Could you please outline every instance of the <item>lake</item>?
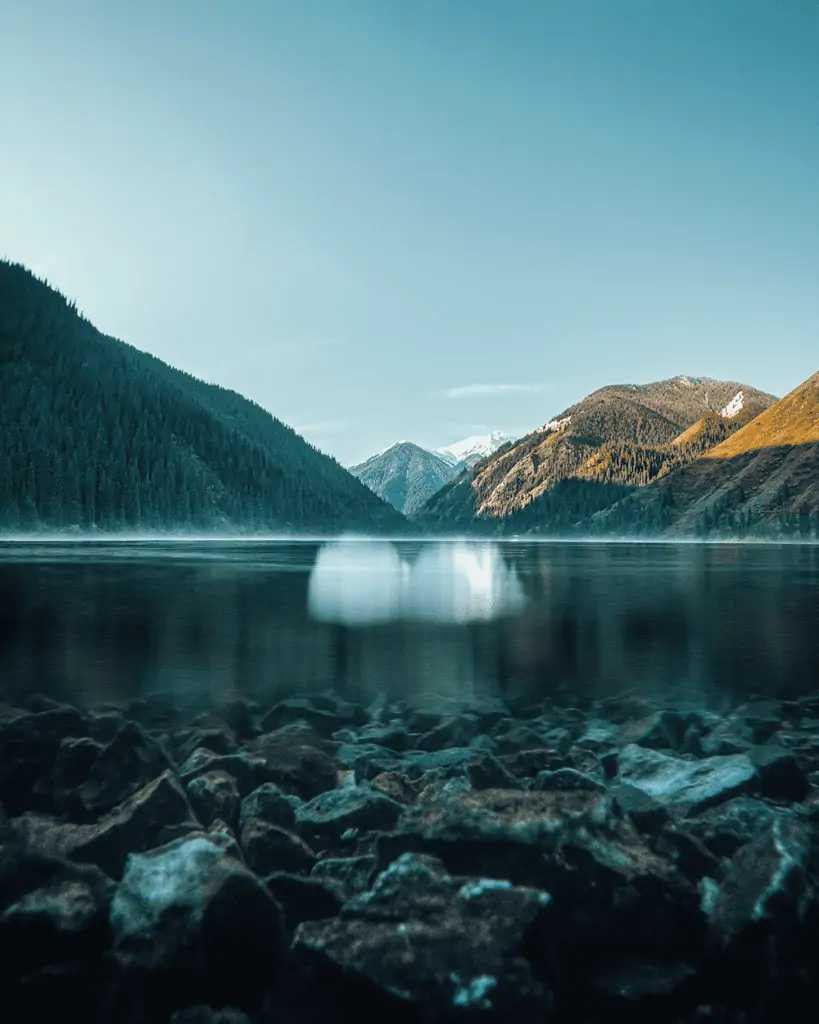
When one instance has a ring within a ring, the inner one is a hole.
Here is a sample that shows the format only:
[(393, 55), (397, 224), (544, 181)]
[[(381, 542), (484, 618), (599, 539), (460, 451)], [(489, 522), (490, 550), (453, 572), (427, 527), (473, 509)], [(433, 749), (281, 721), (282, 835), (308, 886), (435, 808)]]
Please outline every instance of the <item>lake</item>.
[(242, 695), (270, 703), (276, 696), (331, 690), (359, 699), (404, 699), (416, 702), (540, 692), (580, 704), (591, 697), (630, 691), (671, 702), (715, 705), (751, 694), (793, 696), (816, 687), (819, 674), (819, 547), (786, 545), (606, 544), (348, 541), (10, 542), (0, 545), (0, 695), (14, 699), (32, 691), (80, 705), (123, 702), (160, 693), (184, 710), (211, 708)]

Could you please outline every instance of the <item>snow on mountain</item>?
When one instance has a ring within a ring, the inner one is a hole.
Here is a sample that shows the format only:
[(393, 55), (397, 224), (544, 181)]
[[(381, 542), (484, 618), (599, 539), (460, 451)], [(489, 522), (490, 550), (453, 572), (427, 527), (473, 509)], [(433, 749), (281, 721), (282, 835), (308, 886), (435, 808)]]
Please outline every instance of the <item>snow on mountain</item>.
[(739, 391), (734, 397), (721, 411), (721, 416), (724, 418), (730, 418), (738, 414), (742, 409), (744, 405), (744, 391)]
[(566, 416), (559, 419), (554, 419), (548, 422), (538, 429), (536, 432), (558, 431), (567, 427), (571, 420), (571, 416)]
[(462, 440), (451, 445), (435, 449), (435, 453), (443, 458), (452, 465), (463, 462), (471, 464), (493, 453), (503, 445), (515, 439), (500, 431), (494, 431), (486, 435), (475, 435)]

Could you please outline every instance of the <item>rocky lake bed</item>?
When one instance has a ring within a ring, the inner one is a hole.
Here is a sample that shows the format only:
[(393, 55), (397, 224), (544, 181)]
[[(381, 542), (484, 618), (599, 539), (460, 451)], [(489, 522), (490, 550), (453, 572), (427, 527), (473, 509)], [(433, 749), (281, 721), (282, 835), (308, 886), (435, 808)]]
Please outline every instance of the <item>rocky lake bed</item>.
[(0, 705), (0, 986), (3, 1020), (197, 1024), (329, 1024), (368, 1019), (403, 1022), (737, 1022), (800, 1021), (819, 996), (819, 693), (788, 701), (759, 697), (717, 711), (665, 706), (632, 693), (600, 699), (476, 699), (454, 705), (371, 704), (315, 693), (265, 705), (242, 699), (181, 720), (178, 708), (158, 698), (79, 708), (38, 695)]

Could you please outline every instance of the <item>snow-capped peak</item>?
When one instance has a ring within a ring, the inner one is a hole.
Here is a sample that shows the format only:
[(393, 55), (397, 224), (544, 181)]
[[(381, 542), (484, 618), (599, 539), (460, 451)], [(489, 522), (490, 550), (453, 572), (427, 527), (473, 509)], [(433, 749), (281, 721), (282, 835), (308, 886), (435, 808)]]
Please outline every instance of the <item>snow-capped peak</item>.
[(734, 397), (721, 411), (721, 416), (724, 418), (730, 418), (738, 414), (744, 406), (744, 391), (739, 391)]
[(500, 431), (494, 431), (486, 435), (478, 435), (472, 436), (450, 445), (435, 449), (435, 452), (452, 465), (465, 461), (475, 461), (491, 454), (503, 445), (515, 439)]

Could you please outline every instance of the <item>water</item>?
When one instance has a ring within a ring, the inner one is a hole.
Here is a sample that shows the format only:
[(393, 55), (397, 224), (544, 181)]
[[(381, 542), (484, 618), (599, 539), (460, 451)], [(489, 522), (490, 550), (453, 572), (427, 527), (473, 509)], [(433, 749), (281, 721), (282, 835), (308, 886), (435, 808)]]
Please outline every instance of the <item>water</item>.
[(322, 547), (318, 542), (69, 542), (0, 544), (0, 699), (36, 692), (79, 704), (123, 702), (157, 693), (172, 697), (179, 707), (205, 709), (244, 695), (269, 703), (278, 696), (331, 689), (359, 699), (405, 698), (423, 702), (487, 694), (552, 693), (579, 703), (587, 697), (631, 691), (667, 701), (715, 704), (753, 694), (795, 696), (819, 684), (819, 549), (810, 546), (508, 543), (504, 544), (349, 542)]

